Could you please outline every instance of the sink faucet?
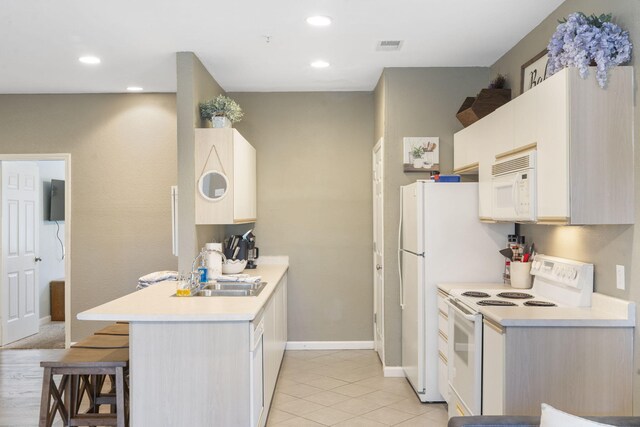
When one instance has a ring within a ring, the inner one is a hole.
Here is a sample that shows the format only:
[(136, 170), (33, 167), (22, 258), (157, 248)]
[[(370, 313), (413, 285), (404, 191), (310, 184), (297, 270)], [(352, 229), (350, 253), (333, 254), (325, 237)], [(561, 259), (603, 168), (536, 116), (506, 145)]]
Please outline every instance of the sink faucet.
[(200, 276), (200, 272), (196, 267), (198, 260), (204, 260), (204, 251), (201, 251), (194, 259), (192, 263), (190, 282), (191, 282), (191, 292), (192, 294), (200, 289), (201, 285)]

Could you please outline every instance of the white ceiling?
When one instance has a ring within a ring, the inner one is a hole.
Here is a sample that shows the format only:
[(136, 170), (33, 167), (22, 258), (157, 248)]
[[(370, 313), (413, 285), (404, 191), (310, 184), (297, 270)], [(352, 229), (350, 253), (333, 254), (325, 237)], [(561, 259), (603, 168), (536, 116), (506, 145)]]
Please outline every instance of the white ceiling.
[[(146, 92), (174, 92), (176, 88), (175, 51), (193, 51), (226, 91), (319, 91), (372, 90), (384, 67), (490, 66), (554, 10), (564, 0), (181, 0), (0, 0), (0, 93), (53, 93), (124, 92), (127, 86), (142, 86)], [(329, 27), (315, 28), (305, 24), (306, 17), (317, 14), (331, 16), (334, 24)], [(379, 40), (404, 40), (400, 52), (380, 52), (375, 49)], [(77, 57), (88, 54), (99, 56), (103, 62), (95, 67), (80, 64)], [(332, 63), (328, 69), (314, 69), (308, 65), (318, 58)]]

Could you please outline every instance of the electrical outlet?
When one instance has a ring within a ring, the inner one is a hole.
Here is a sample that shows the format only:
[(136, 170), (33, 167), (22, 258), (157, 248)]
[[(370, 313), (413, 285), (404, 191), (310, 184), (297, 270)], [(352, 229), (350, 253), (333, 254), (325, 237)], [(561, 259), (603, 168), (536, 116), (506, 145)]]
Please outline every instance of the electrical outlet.
[(622, 265), (616, 265), (616, 285), (618, 289), (624, 290), (625, 288), (625, 267)]

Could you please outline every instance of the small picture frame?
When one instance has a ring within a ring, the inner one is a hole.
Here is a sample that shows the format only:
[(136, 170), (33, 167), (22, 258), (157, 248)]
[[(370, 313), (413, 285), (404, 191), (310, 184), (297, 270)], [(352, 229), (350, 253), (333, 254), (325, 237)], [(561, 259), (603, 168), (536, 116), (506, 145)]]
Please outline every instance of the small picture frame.
[(439, 137), (403, 137), (403, 166), (404, 172), (425, 172), (438, 171), (440, 167), (439, 162)]
[(548, 55), (547, 57), (548, 50), (545, 49), (521, 66), (521, 94), (534, 87), (546, 79), (547, 73)]

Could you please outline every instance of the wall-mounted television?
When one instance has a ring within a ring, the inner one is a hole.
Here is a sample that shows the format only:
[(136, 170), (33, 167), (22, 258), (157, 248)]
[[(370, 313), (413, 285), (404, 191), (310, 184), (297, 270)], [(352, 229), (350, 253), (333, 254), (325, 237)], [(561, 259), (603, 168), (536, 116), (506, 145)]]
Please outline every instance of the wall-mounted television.
[(65, 181), (52, 179), (50, 189), (50, 198), (49, 221), (65, 221)]

